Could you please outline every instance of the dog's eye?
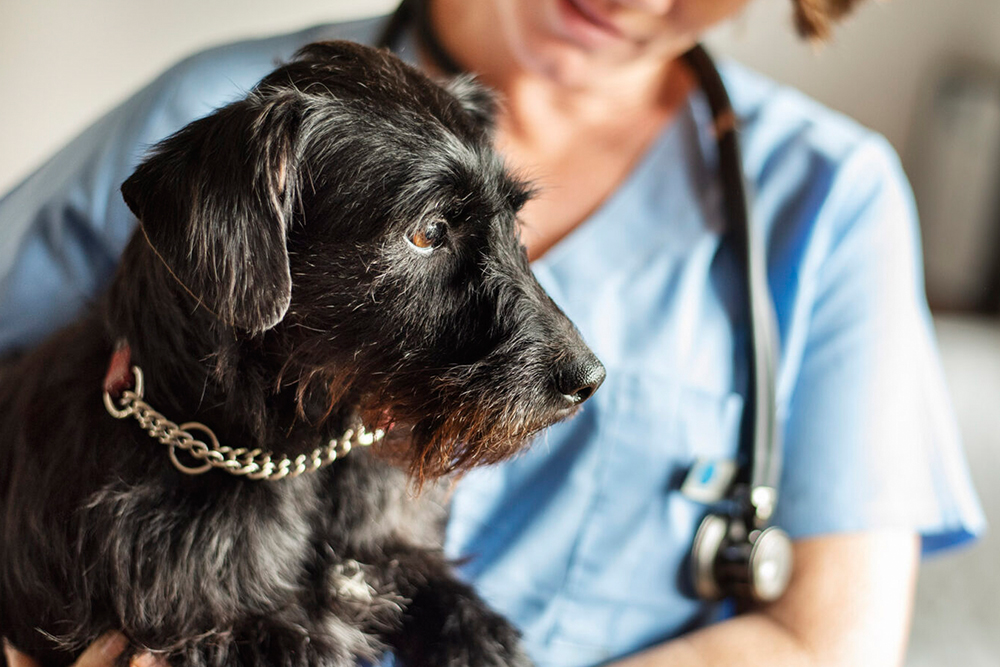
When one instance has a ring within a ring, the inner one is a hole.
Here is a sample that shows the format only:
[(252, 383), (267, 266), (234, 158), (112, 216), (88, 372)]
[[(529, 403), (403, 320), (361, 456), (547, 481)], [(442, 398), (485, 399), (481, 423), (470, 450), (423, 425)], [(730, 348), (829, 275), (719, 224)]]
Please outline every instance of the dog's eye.
[(441, 245), (444, 240), (445, 234), (445, 224), (439, 220), (433, 220), (424, 224), (407, 237), (408, 242), (417, 249), (424, 252), (429, 252)]

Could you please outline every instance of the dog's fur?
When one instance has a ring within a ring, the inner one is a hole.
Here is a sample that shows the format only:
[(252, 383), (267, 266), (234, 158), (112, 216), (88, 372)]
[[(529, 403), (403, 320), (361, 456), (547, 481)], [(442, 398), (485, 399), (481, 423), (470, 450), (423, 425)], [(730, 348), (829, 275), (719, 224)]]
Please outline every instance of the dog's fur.
[[(441, 514), (432, 492), (413, 497), (412, 488), (446, 473), (509, 457), (541, 428), (569, 414), (603, 379), (603, 369), (532, 276), (517, 234), (515, 213), (529, 195), (490, 148), (491, 97), (467, 79), (443, 89), (387, 53), (339, 41), (310, 45), (239, 101), (198, 120), (158, 145), (121, 189), (140, 223), (101, 307), (5, 369), (0, 384), (0, 635), (48, 665), (66, 664), (102, 632), (120, 628), (135, 650), (153, 650), (177, 665), (350, 665), (392, 649), (406, 665), (525, 665), (515, 630), (454, 576), (436, 544)], [(358, 418), (389, 433), (373, 450), (357, 450), (316, 473), (274, 482), (246, 480), (218, 471), (187, 477), (170, 465), (166, 450), (131, 419), (116, 421), (102, 408), (101, 385), (116, 340), (125, 338), (146, 378), (146, 401), (173, 420), (208, 423), (223, 443), (297, 455), (321, 445)]]

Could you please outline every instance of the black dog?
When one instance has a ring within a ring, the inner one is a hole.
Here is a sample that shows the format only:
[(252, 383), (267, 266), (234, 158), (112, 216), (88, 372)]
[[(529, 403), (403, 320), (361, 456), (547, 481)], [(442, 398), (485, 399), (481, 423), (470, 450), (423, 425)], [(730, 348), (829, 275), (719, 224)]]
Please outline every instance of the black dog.
[[(491, 97), (468, 80), (442, 88), (386, 53), (345, 42), (309, 45), (249, 94), (161, 142), (121, 189), (141, 224), (99, 309), (4, 370), (0, 384), (0, 635), (49, 665), (65, 664), (108, 629), (122, 629), (134, 648), (158, 652), (175, 665), (352, 665), (392, 649), (408, 666), (524, 665), (515, 630), (454, 576), (436, 544), (440, 516), (428, 492), (415, 501), (410, 488), (449, 472), (510, 457), (540, 429), (572, 412), (603, 380), (603, 368), (533, 278), (517, 235), (515, 215), (528, 193), (490, 148)], [(169, 424), (165, 418), (203, 422), (218, 436), (218, 447), (200, 424)], [(377, 446), (345, 455), (348, 444), (369, 443), (384, 434)], [(110, 411), (123, 411), (118, 421), (102, 408), (102, 377)]]

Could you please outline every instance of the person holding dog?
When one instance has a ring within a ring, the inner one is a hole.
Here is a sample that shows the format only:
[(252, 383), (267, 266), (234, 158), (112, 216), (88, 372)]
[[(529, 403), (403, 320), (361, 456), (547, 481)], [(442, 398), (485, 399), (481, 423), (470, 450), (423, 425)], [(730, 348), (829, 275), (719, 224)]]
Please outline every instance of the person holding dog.
[[(734, 615), (728, 607), (696, 600), (680, 581), (704, 506), (680, 493), (683, 472), (698, 458), (725, 458), (735, 451), (746, 383), (746, 361), (733, 353), (747, 326), (738, 316), (742, 280), (720, 238), (721, 211), (712, 122), (696, 79), (681, 57), (707, 29), (738, 12), (749, 0), (435, 0), (426, 7), (435, 45), (409, 28), (391, 45), (398, 54), (434, 74), (444, 70), (434, 48), (499, 92), (503, 101), (494, 136), (509, 163), (536, 182), (541, 192), (522, 210), (522, 237), (539, 280), (575, 323), (609, 371), (606, 382), (577, 418), (556, 426), (524, 457), (465, 476), (454, 495), (446, 547), (489, 603), (521, 627), (529, 654), (539, 665), (891, 665), (903, 660), (919, 556), (974, 538), (984, 524), (962, 460), (920, 283), (919, 243), (911, 197), (897, 159), (883, 138), (733, 63), (722, 68), (744, 147), (744, 172), (754, 191), (753, 217), (768, 247), (768, 275), (783, 344), (776, 387), (787, 449), (776, 522), (793, 536), (796, 570), (782, 599)], [(385, 18), (331, 26), (207, 51), (176, 66), (86, 132), (0, 203), (0, 349), (12, 351), (39, 341), (101, 290), (134, 223), (117, 191), (148, 145), (226, 101), (309, 41), (337, 38), (376, 43)], [(855, 2), (848, 0), (794, 0), (797, 27), (805, 36), (822, 37)], [(30, 659), (10, 652), (12, 666)]]

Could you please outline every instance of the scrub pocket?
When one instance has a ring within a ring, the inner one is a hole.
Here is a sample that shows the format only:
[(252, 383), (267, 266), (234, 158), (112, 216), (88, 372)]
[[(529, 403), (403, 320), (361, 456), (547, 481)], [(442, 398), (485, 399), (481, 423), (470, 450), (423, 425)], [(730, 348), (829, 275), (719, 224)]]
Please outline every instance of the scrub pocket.
[(743, 399), (736, 393), (719, 394), (646, 373), (610, 373), (602, 391), (612, 398), (601, 436), (601, 461), (595, 495), (570, 563), (562, 603), (551, 642), (580, 657), (587, 652), (594, 662), (618, 657), (681, 632), (706, 613), (706, 605), (681, 594), (680, 581), (697, 527), (707, 508), (682, 496), (678, 489), (696, 457), (725, 458), (735, 456)]

